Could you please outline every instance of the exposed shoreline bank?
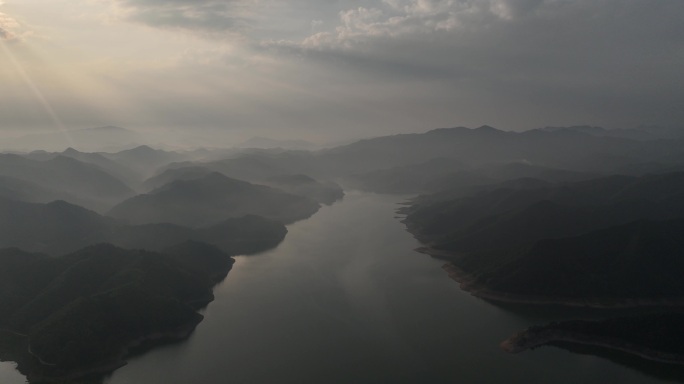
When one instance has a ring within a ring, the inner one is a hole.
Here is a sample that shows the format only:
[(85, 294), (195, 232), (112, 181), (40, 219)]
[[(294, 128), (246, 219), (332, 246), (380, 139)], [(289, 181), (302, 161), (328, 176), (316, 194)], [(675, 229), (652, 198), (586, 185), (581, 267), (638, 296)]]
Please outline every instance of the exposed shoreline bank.
[[(571, 307), (579, 307), (601, 309), (621, 309), (645, 307), (684, 307), (684, 298), (607, 298), (603, 297), (583, 298), (575, 298), (523, 295), (490, 290), (487, 286), (477, 281), (476, 277), (461, 269), (454, 262), (450, 261), (442, 266), (451, 278), (460, 284), (461, 289), (476, 297), (487, 300), (516, 304), (543, 305), (557, 305)], [(426, 247), (419, 247), (416, 251), (439, 259), (453, 260), (459, 256), (447, 251)]]
[(8, 330), (2, 331), (13, 334), (17, 339), (19, 346), (13, 353), (6, 355), (4, 361), (12, 361), (17, 363), (16, 369), (25, 376), (28, 382), (56, 383), (102, 377), (128, 364), (127, 358), (131, 356), (133, 351), (139, 348), (150, 348), (159, 344), (183, 341), (188, 338), (203, 319), (203, 315), (197, 314), (196, 319), (175, 329), (166, 331), (157, 331), (131, 340), (117, 353), (112, 358), (93, 366), (59, 372), (60, 369), (44, 361), (30, 350), (30, 341), (27, 336)]
[(538, 347), (555, 343), (562, 342), (615, 350), (628, 353), (649, 360), (661, 363), (671, 364), (684, 365), (684, 355), (663, 352), (646, 347), (639, 346), (619, 339), (586, 334), (581, 332), (558, 329), (551, 326), (545, 327), (533, 327), (519, 333), (503, 341), (500, 346), (504, 351), (514, 354), (534, 349)]

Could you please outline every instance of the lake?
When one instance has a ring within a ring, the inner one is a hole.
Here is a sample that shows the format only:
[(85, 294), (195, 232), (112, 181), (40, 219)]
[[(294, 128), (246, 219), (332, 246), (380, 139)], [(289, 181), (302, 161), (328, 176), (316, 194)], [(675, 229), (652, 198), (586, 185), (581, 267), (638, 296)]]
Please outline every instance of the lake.
[[(568, 352), (558, 348), (546, 347), (516, 355), (505, 354), (497, 346), (501, 341), (530, 325), (568, 316), (568, 311), (533, 310), (512, 312), (471, 296), (460, 289), (441, 268), (442, 262), (412, 251), (419, 245), (395, 216), (401, 198), (350, 192), (343, 201), (322, 209), (310, 219), (290, 225), (287, 237), (277, 248), (259, 255), (238, 258), (226, 280), (215, 288), (216, 300), (204, 311), (205, 319), (186, 342), (159, 348), (137, 357), (106, 380), (106, 384), (269, 383), (471, 383), (651, 383), (668, 382), (604, 358)], [(0, 375), (5, 374), (5, 365), (0, 365)], [(581, 316), (601, 316), (587, 312)]]

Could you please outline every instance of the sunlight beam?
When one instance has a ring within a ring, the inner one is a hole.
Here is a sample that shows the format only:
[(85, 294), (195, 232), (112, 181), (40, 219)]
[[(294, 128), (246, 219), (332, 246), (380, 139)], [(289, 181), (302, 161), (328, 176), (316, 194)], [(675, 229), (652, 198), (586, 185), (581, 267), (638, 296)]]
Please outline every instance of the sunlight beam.
[(25, 84), (37, 100), (41, 105), (44, 111), (51, 119), (58, 131), (63, 134), (70, 146), (74, 148), (75, 144), (61, 120), (50, 103), (39, 88), (31, 78), (12, 52), (6, 41), (0, 39), (0, 46), (6, 55), (10, 60), (15, 69), (19, 74)]

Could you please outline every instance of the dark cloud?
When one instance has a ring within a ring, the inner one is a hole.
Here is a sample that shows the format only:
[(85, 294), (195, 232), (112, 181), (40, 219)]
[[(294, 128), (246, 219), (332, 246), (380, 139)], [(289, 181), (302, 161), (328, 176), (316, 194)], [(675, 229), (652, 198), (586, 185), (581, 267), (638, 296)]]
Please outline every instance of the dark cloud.
[(677, 0), (648, 1), (642, 0), (484, 0), (478, 1), (386, 0), (371, 7), (356, 7), (340, 13), (336, 28), (314, 34), (302, 42), (274, 41), (263, 44), (266, 48), (310, 59), (326, 67), (344, 71), (368, 82), (413, 84), (417, 79), (434, 85), (433, 103), (439, 96), (460, 101), (453, 107), (462, 117), (485, 113), (479, 105), (488, 104), (501, 122), (506, 114), (518, 128), (524, 120), (533, 121), (538, 116), (565, 121), (599, 121), (613, 126), (651, 121), (675, 123), (684, 119), (684, 112), (678, 107), (684, 99), (684, 78), (680, 75), (684, 60), (684, 2)]
[[(497, 9), (483, 8), (461, 17), (457, 14), (446, 16), (449, 12), (406, 12), (401, 21), (394, 16), (368, 10), (356, 11), (342, 16), (343, 24), (334, 31), (311, 36), (303, 42), (277, 41), (263, 43), (262, 47), (281, 53), (289, 53), (318, 60), (327, 65), (344, 65), (382, 78), (421, 77), (427, 80), (444, 78), (481, 80), (527, 84), (531, 87), (542, 85), (574, 88), (581, 87), (596, 88), (611, 85), (622, 87), (630, 83), (637, 87), (662, 87), (677, 79), (678, 63), (684, 61), (681, 54), (684, 44), (684, 25), (677, 22), (684, 14), (684, 3), (678, 2), (669, 7), (634, 2), (618, 14), (605, 13), (604, 7), (589, 6), (559, 9), (557, 5), (544, 7), (540, 1), (528, 1), (526, 7)], [(435, 20), (444, 22), (441, 27)]]

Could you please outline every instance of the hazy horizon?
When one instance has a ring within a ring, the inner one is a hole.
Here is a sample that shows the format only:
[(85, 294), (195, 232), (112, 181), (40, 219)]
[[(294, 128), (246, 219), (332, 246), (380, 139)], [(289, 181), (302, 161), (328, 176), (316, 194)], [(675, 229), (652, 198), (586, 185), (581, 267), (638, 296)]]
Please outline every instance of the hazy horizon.
[(4, 137), (48, 130), (59, 131), (114, 125), (142, 132), (176, 133), (181, 137), (247, 139), (253, 136), (302, 139), (318, 143), (428, 130), (441, 127), (490, 125), (501, 129), (518, 131), (546, 126), (593, 125), (609, 128), (633, 128), (643, 124), (681, 126), (684, 83), (680, 71), (684, 62), (684, 2), (671, 0), (645, 1), (482, 0), (478, 1), (426, 0), (342, 0), (333, 2), (253, 0), (104, 0), (5, 0), (0, 2), (0, 128)]

